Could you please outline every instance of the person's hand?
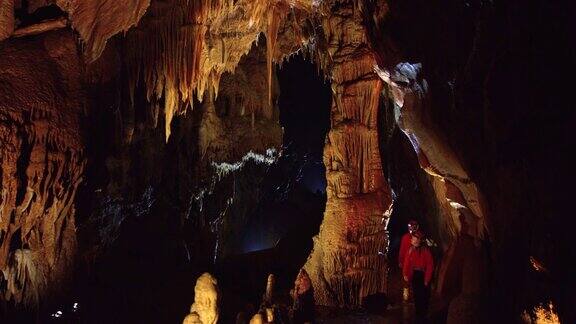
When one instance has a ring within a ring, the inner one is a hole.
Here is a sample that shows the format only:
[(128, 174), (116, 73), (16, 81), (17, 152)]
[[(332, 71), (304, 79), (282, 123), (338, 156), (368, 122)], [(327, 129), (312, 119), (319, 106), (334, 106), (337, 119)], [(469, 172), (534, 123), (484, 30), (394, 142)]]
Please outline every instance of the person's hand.
[(429, 286), (429, 282), (425, 282), (425, 287), (428, 287)]
[(399, 268), (402, 269), (403, 268), (402, 263), (399, 263)]
[(408, 282), (408, 277), (407, 276), (403, 276), (404, 280), (404, 281)]

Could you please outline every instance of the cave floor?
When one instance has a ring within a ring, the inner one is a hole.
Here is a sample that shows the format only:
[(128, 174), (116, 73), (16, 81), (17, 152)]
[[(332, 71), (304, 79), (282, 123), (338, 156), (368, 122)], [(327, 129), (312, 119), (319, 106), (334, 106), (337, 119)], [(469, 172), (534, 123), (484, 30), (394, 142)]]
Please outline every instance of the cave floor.
[[(373, 314), (365, 311), (361, 311), (342, 313), (322, 314), (319, 316), (318, 323), (343, 324), (367, 323), (372, 324), (389, 324), (414, 323), (414, 307), (412, 303), (388, 307), (383, 315)], [(432, 304), (427, 323), (445, 323), (445, 319), (441, 310), (436, 308)]]
[[(414, 323), (414, 306), (413, 302), (408, 302), (404, 303), (402, 300), (402, 291), (404, 286), (402, 281), (401, 274), (398, 268), (391, 268), (389, 275), (388, 298), (387, 306), (383, 306), (379, 309), (352, 311), (337, 310), (323, 307), (317, 308), (318, 316), (318, 323), (343, 324), (361, 324), (403, 324)], [(434, 324), (446, 323), (446, 306), (439, 298), (431, 295), (429, 314), (427, 319), (427, 323)]]

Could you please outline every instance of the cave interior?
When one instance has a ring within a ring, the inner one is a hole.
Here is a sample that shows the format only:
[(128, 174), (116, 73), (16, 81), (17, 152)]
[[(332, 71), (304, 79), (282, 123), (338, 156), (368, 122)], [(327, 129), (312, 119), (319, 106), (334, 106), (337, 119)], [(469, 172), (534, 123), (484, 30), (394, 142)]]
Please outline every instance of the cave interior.
[(0, 0), (0, 323), (294, 323), (292, 299), (306, 273), (316, 323), (413, 323), (413, 303), (403, 300), (404, 288), (398, 262), (400, 243), (410, 220), (418, 221), (434, 260), (428, 323), (576, 323), (576, 251), (571, 204), (575, 113), (568, 77), (572, 75), (576, 50), (572, 23), (576, 12), (559, 1), (479, 0)]

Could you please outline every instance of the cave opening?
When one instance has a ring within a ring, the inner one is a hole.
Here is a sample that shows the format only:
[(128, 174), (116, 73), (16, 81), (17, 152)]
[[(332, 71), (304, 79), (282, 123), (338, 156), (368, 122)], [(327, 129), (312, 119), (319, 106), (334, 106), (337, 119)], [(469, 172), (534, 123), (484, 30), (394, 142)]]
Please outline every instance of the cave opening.
[[(276, 276), (276, 288), (279, 294), (288, 296), (288, 292), (293, 286), (293, 281), (312, 249), (312, 237), (317, 234), (322, 220), (326, 203), (326, 179), (324, 163), (322, 159), (325, 139), (330, 123), (331, 90), (329, 84), (320, 72), (315, 64), (300, 53), (292, 56), (275, 69), (279, 93), (276, 103), (279, 110), (279, 122), (283, 129), (283, 139), (281, 152), (275, 162), (268, 167), (259, 189), (244, 187), (244, 190), (260, 196), (241, 232), (240, 244), (232, 254), (218, 259), (215, 272), (219, 279), (219, 283), (226, 291), (229, 300), (242, 299), (244, 303), (236, 304), (229, 302), (222, 316), (231, 316), (230, 321), (239, 312), (248, 312), (252, 311), (246, 301), (250, 301), (254, 304), (259, 301), (266, 284), (266, 278), (270, 273)], [(235, 186), (245, 182), (241, 173), (236, 176)], [(243, 167), (257, 168), (249, 164)]]
[[(277, 68), (279, 95), (276, 103), (279, 109), (279, 121), (283, 131), (283, 143), (277, 162), (268, 170), (267, 179), (260, 184), (264, 189), (263, 197), (258, 203), (248, 225), (242, 241), (242, 252), (251, 252), (271, 248), (297, 228), (301, 236), (310, 238), (316, 231), (324, 209), (317, 206), (325, 205), (326, 182), (325, 169), (322, 158), (325, 139), (329, 126), (331, 96), (329, 84), (323, 77), (315, 64), (300, 54), (291, 57)], [(307, 255), (311, 247), (302, 252)], [(314, 211), (307, 215), (306, 210)]]
[(280, 121), (284, 129), (284, 149), (287, 155), (294, 154), (302, 157), (305, 164), (302, 176), (302, 180), (306, 188), (312, 192), (325, 193), (326, 186), (325, 167), (322, 160), (325, 138), (330, 126), (330, 110), (331, 96), (330, 85), (313, 62), (306, 58), (302, 53), (288, 58), (288, 61), (283, 63), (278, 74), (281, 92), (279, 97)]

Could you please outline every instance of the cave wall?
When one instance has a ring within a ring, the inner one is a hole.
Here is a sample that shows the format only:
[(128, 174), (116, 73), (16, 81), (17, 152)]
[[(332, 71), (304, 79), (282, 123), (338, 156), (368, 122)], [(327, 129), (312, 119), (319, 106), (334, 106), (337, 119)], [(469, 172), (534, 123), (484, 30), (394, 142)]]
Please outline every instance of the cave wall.
[(0, 175), (2, 190), (0, 201), (0, 268), (2, 272), (2, 300), (34, 307), (58, 286), (65, 286), (76, 256), (75, 198), (78, 186), (83, 179), (85, 167), (85, 142), (83, 138), (82, 117), (91, 104), (83, 85), (84, 76), (82, 57), (78, 55), (75, 37), (69, 32), (52, 32), (33, 39), (7, 41), (0, 44), (0, 145)]
[[(464, 3), (448, 2), (438, 6), (424, 1), (388, 1), (389, 14), (379, 24), (367, 23), (374, 36), (381, 32), (387, 36), (371, 39), (378, 54), (379, 66), (390, 71), (400, 62), (421, 63), (422, 67), (417, 80), (404, 80), (403, 85), (411, 87), (417, 82), (422, 89), (424, 79), (427, 87), (423, 96), (425, 120), (443, 137), (442, 142), (454, 152), (447, 155), (457, 160), (483, 197), (487, 235), (473, 245), (458, 227), (459, 215), (450, 216), (454, 224), (443, 230), (447, 245), (445, 261), (453, 258), (454, 262), (444, 277), (450, 282), (446, 288), (449, 301), (457, 295), (448, 319), (455, 321), (473, 318), (513, 322), (518, 321), (520, 313), (553, 300), (561, 317), (570, 322), (574, 315), (570, 308), (561, 308), (573, 300), (567, 293), (574, 281), (566, 278), (564, 271), (537, 270), (529, 259), (533, 257), (556, 269), (572, 269), (562, 261), (574, 254), (572, 248), (561, 248), (566, 237), (562, 230), (552, 230), (553, 226), (567, 220), (565, 207), (551, 202), (564, 199), (568, 181), (560, 179), (559, 174), (568, 172), (566, 158), (561, 158), (557, 152), (567, 146), (567, 126), (573, 119), (573, 114), (565, 111), (558, 96), (543, 94), (552, 87), (548, 82), (554, 74), (548, 62), (559, 59), (566, 61), (573, 46), (559, 48), (558, 44), (565, 44), (567, 21), (566, 16), (558, 13), (558, 6), (536, 1), (528, 5), (515, 1), (492, 3), (480, 1)], [(435, 181), (439, 201), (446, 199), (439, 189), (446, 188)], [(540, 185), (551, 181), (556, 183), (549, 192)], [(422, 167), (434, 163), (433, 159), (419, 159)], [(562, 288), (551, 283), (556, 279), (569, 285)], [(532, 28), (536, 21), (545, 24), (543, 28)], [(552, 162), (555, 167), (542, 167)], [(440, 225), (441, 220), (430, 220)]]
[[(2, 192), (0, 203), (2, 214), (2, 241), (3, 301), (35, 306), (52, 292), (62, 292), (72, 279), (84, 280), (84, 275), (72, 276), (78, 268), (88, 276), (102, 270), (100, 265), (116, 257), (110, 250), (126, 251), (120, 245), (132, 240), (127, 246), (150, 241), (150, 235), (156, 236), (156, 247), (142, 244), (137, 248), (175, 255), (174, 259), (187, 259), (183, 250), (206, 245), (206, 259), (199, 255), (193, 263), (207, 265), (213, 250), (210, 225), (187, 220), (194, 195), (219, 174), (211, 167), (212, 162), (235, 164), (250, 151), (264, 154), (270, 147), (278, 150), (282, 140), (282, 131), (278, 121), (278, 109), (275, 103), (279, 92), (272, 73), (272, 103), (260, 94), (268, 93), (269, 83), (265, 47), (248, 44), (253, 50), (239, 66), (235, 75), (227, 73), (222, 81), (229, 86), (217, 98), (195, 103), (186, 114), (173, 118), (174, 136), (169, 138), (163, 126), (167, 118), (162, 108), (166, 98), (147, 98), (145, 88), (141, 82), (131, 90), (126, 75), (127, 67), (122, 37), (111, 39), (97, 61), (88, 64), (76, 37), (68, 30), (4, 41), (1, 46), (2, 56)], [(155, 234), (150, 232), (159, 225), (164, 229)], [(258, 82), (247, 82), (248, 73)], [(179, 242), (174, 252), (173, 244), (167, 241)]]

